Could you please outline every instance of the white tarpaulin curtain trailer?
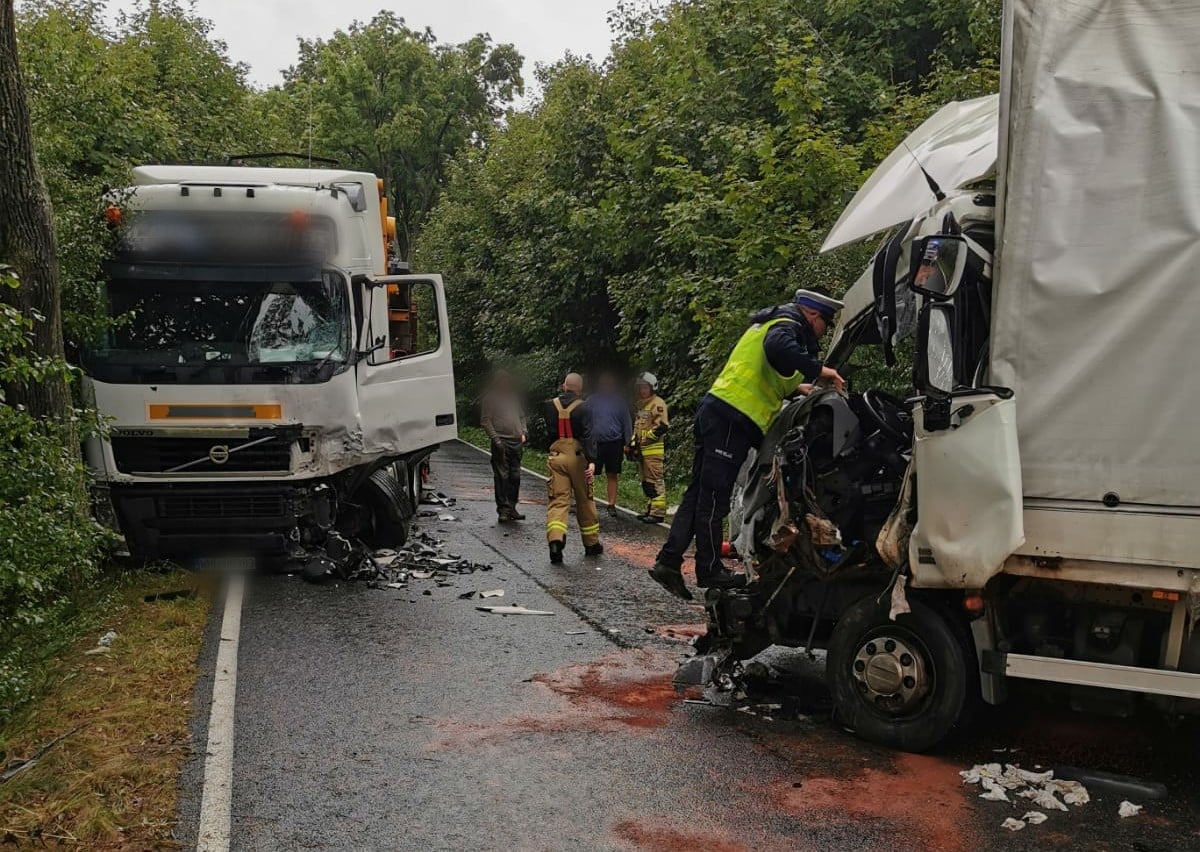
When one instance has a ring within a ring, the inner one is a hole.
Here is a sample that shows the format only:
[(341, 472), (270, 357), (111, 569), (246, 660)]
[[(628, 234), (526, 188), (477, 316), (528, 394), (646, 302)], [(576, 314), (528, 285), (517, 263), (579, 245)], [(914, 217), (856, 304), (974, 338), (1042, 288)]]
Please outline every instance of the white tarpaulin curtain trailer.
[(1016, 390), (1020, 455), (1026, 497), (1101, 502), (1106, 494), (1118, 496), (1122, 506), (1200, 507), (1200, 175), (1200, 2), (1109, 0), (1011, 0), (1006, 5), (1006, 51), (1001, 108), (1000, 184), (1002, 216), (994, 310), (991, 381)]

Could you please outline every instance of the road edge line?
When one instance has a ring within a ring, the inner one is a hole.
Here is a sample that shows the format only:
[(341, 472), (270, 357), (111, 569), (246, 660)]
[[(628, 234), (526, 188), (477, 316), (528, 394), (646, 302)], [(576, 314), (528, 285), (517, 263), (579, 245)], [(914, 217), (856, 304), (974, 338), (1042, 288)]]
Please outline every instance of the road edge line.
[(245, 576), (237, 574), (230, 577), (226, 592), (211, 698), (197, 841), (197, 852), (226, 852), (230, 848), (236, 689), (239, 639)]
[[(490, 458), (490, 452), (458, 436), (455, 440), (459, 443), (472, 449), (481, 454)], [(631, 520), (639, 520), (640, 516), (636, 511), (620, 506), (616, 506), (618, 513)], [(544, 482), (548, 482), (548, 477), (522, 466), (521, 471)], [(670, 530), (670, 524), (663, 522), (655, 524), (646, 524), (647, 527), (656, 527), (666, 530)]]

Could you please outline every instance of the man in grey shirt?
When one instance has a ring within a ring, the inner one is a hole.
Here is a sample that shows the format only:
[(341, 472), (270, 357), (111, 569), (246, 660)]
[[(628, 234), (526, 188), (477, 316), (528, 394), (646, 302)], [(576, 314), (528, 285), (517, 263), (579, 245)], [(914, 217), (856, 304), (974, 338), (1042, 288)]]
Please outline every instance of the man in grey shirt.
[(525, 516), (518, 511), (522, 456), (527, 437), (526, 420), (515, 380), (511, 374), (503, 370), (497, 370), (481, 402), (481, 425), (491, 441), (491, 460), (494, 476), (494, 488), (498, 517), (501, 522), (525, 520)]

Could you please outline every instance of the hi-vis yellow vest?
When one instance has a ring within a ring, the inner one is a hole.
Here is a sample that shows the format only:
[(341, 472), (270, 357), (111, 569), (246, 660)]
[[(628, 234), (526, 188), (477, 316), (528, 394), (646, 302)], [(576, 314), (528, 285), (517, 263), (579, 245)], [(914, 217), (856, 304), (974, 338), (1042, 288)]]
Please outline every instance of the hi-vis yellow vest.
[(785, 318), (775, 318), (765, 323), (754, 325), (744, 333), (735, 347), (722, 371), (710, 389), (710, 393), (749, 417), (765, 435), (781, 408), (782, 401), (796, 390), (803, 381), (803, 375), (798, 371), (789, 376), (780, 375), (768, 362), (763, 345), (768, 330), (778, 323), (795, 321)]

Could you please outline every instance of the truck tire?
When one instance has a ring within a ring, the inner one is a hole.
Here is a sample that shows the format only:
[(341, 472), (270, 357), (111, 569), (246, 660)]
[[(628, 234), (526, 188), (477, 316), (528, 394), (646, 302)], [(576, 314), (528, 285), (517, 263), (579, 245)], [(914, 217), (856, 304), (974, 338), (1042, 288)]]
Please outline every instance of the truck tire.
[(373, 473), (360, 487), (352, 499), (363, 509), (352, 533), (370, 546), (396, 548), (404, 545), (408, 539), (413, 512), (413, 499), (407, 492), (408, 486), (395, 478), (389, 468), (382, 468)]
[(833, 631), (828, 650), (826, 671), (838, 721), (863, 739), (903, 751), (920, 752), (929, 750), (966, 727), (980, 700), (979, 674), (973, 644), (964, 621), (948, 611), (909, 596), (911, 612), (890, 620), (887, 597), (879, 604), (873, 594), (852, 604), (841, 616)]

